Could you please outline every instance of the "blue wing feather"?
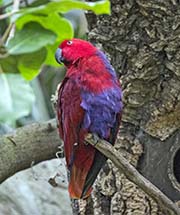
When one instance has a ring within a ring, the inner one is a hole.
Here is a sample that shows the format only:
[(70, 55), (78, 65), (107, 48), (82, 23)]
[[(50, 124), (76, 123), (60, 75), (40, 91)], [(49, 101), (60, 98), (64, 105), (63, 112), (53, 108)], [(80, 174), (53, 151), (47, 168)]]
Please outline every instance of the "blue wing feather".
[(110, 134), (110, 130), (114, 125), (116, 121), (116, 116), (122, 109), (122, 93), (120, 88), (116, 86), (103, 91), (102, 93), (98, 94), (91, 93), (84, 90), (81, 94), (82, 99), (81, 106), (85, 111), (84, 119), (83, 121), (83, 125), (81, 125), (85, 128), (88, 128), (89, 132), (95, 133), (101, 138), (108, 138)]

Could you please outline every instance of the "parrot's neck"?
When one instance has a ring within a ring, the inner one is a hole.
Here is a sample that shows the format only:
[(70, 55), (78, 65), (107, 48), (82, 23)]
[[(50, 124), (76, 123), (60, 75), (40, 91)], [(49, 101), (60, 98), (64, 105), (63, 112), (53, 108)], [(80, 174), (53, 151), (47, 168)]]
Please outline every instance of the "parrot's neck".
[(80, 59), (69, 68), (68, 69), (66, 76), (70, 78), (75, 79), (74, 80), (83, 90), (92, 92), (93, 93), (100, 93), (115, 85), (119, 84), (113, 69), (108, 60), (106, 65), (105, 61), (107, 59), (103, 59), (98, 55), (97, 54), (87, 58), (82, 58)]

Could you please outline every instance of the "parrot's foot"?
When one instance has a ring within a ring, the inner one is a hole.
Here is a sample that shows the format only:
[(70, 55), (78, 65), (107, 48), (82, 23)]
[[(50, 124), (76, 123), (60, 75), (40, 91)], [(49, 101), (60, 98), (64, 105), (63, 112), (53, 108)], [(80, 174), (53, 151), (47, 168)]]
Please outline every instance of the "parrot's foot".
[(95, 146), (96, 146), (100, 139), (98, 135), (93, 133), (94, 134), (88, 134), (86, 138), (86, 142), (87, 144), (90, 143)]
[(92, 136), (92, 140), (93, 138), (94, 145), (98, 145), (96, 144), (98, 143), (100, 138), (98, 137), (99, 136), (93, 133)]

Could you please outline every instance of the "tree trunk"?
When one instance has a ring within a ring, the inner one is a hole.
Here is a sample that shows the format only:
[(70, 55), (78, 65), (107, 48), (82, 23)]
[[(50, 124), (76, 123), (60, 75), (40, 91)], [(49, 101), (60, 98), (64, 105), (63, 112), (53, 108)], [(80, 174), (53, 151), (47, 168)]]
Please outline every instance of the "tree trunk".
[[(121, 81), (124, 94), (124, 106), (122, 124), (115, 147), (124, 154), (124, 157), (132, 164), (146, 177), (157, 186), (169, 197), (175, 202), (180, 200), (180, 133), (179, 129), (180, 123), (180, 53), (179, 47), (180, 41), (180, 3), (176, 0), (153, 0), (149, 1), (141, 0), (111, 0), (112, 16), (96, 16), (92, 14), (87, 14), (90, 29), (89, 40), (94, 43), (107, 53), (111, 60), (111, 63), (118, 73)], [(119, 173), (113, 163), (109, 162), (100, 173), (94, 187), (93, 194), (87, 201), (75, 201), (74, 205), (74, 214), (102, 214), (106, 215), (111, 214), (122, 214), (145, 215), (165, 214), (153, 200), (140, 189), (127, 179), (124, 175)]]

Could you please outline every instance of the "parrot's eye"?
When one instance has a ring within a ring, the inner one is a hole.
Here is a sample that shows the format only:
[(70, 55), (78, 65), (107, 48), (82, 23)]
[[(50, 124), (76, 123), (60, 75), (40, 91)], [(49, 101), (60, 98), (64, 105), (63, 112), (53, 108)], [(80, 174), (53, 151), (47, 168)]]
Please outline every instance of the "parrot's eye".
[(67, 45), (71, 45), (73, 43), (70, 39), (68, 42), (67, 40)]

